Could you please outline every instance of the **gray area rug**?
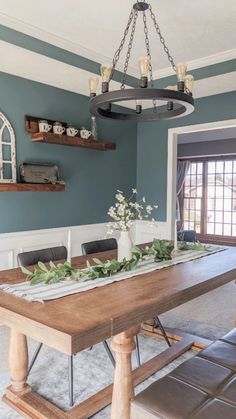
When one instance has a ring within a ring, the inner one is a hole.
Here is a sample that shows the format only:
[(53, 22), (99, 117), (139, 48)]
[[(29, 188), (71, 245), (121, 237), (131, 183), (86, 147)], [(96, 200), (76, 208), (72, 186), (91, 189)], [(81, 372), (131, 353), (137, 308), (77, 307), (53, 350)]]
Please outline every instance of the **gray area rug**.
[[(234, 283), (229, 284), (166, 313), (160, 317), (165, 325), (180, 328), (187, 332), (212, 339), (220, 337), (233, 327), (235, 316), (236, 288)], [(29, 384), (41, 394), (65, 410), (69, 409), (68, 400), (68, 363), (67, 356), (44, 346), (29, 378)], [(112, 383), (114, 370), (107, 356), (102, 344), (98, 344), (90, 351), (86, 350), (74, 357), (75, 404), (84, 400), (104, 387)], [(4, 393), (5, 389), (9, 384), (9, 378), (7, 370), (7, 358), (9, 334), (7, 328), (0, 326), (0, 398)], [(143, 362), (151, 358), (165, 349), (166, 345), (164, 341), (140, 335), (141, 362)], [(193, 355), (191, 350), (140, 385), (136, 389), (137, 393), (154, 381), (167, 373)], [(0, 400), (0, 419), (16, 419), (22, 417), (10, 409)], [(110, 415), (110, 407), (107, 408), (95, 415), (95, 419), (108, 419)], [(29, 341), (30, 357), (35, 347), (35, 342)], [(136, 367), (136, 359), (133, 355), (133, 367)]]

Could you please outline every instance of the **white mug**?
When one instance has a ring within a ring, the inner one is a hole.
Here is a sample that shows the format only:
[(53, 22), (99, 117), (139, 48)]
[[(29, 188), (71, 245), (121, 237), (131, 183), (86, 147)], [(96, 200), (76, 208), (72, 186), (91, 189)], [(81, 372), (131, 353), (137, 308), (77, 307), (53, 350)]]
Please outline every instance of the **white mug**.
[(39, 132), (46, 132), (50, 131), (50, 130), (52, 127), (52, 125), (48, 124), (49, 123), (45, 120), (41, 120), (40, 122), (39, 120)]
[(83, 139), (87, 139), (91, 136), (92, 132), (88, 130), (84, 129), (81, 129), (80, 132), (80, 137)]
[(67, 127), (66, 132), (67, 136), (72, 136), (72, 137), (74, 136), (79, 132), (76, 128), (72, 127)]
[(53, 128), (53, 132), (56, 134), (63, 134), (65, 130), (65, 128), (63, 126), (59, 125), (54, 125)]

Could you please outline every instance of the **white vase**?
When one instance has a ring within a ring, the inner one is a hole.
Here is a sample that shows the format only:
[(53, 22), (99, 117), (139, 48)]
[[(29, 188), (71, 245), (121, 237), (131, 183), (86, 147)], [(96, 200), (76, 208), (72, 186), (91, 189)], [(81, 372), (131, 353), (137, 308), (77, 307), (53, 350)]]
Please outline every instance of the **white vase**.
[(123, 261), (124, 257), (126, 260), (130, 260), (132, 257), (132, 252), (131, 250), (133, 245), (130, 234), (130, 231), (121, 231), (120, 234), (120, 236), (117, 242), (118, 246), (118, 261)]

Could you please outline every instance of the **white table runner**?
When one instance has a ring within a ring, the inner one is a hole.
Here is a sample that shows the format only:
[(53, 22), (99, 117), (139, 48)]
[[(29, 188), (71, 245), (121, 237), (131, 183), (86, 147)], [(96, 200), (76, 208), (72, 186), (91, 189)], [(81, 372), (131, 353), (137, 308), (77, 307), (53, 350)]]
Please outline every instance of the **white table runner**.
[(179, 255), (172, 258), (172, 260), (164, 261), (158, 263), (148, 260), (140, 262), (134, 269), (127, 272), (121, 272), (110, 277), (106, 277), (87, 281), (82, 283), (77, 281), (65, 280), (58, 283), (48, 285), (44, 283), (40, 283), (35, 285), (30, 285), (29, 282), (24, 282), (17, 284), (9, 285), (11, 284), (6, 284), (0, 285), (0, 289), (6, 292), (29, 301), (35, 301), (43, 303), (45, 301), (57, 299), (70, 295), (86, 291), (97, 287), (101, 287), (112, 283), (157, 270), (193, 260), (210, 255), (214, 253), (219, 252), (225, 249), (224, 247), (211, 245), (204, 251), (194, 250), (182, 251)]

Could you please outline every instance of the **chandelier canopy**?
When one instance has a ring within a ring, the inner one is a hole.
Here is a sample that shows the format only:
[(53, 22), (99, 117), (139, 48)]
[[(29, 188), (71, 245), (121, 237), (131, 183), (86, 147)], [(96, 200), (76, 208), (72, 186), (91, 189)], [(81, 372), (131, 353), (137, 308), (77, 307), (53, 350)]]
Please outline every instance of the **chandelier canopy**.
[[(143, 1), (137, 1), (133, 6), (119, 47), (116, 51), (113, 59), (112, 64), (105, 64), (101, 65), (102, 86), (102, 93), (97, 96), (97, 90), (99, 78), (89, 78), (90, 94), (90, 113), (96, 116), (118, 120), (148, 121), (177, 118), (191, 113), (194, 109), (194, 100), (192, 95), (194, 79), (192, 75), (187, 75), (187, 64), (181, 63), (176, 65), (165, 42), (154, 14), (151, 5)], [(147, 22), (147, 14), (149, 13), (155, 29), (165, 52), (177, 77), (177, 84), (174, 86), (169, 86), (164, 89), (155, 88), (153, 78), (153, 73)], [(126, 88), (125, 84), (135, 32), (138, 15), (142, 15), (146, 50), (146, 56), (140, 57), (139, 60), (140, 82), (138, 88)], [(121, 86), (119, 90), (109, 91), (109, 86), (129, 33), (129, 38), (127, 52), (123, 70)], [(114, 108), (113, 104), (117, 104), (124, 101), (130, 101), (134, 104), (133, 109), (124, 108), (120, 111), (121, 108)], [(152, 106), (143, 112), (142, 105), (143, 100), (152, 100)], [(163, 102), (163, 106), (157, 106), (157, 101)]]

